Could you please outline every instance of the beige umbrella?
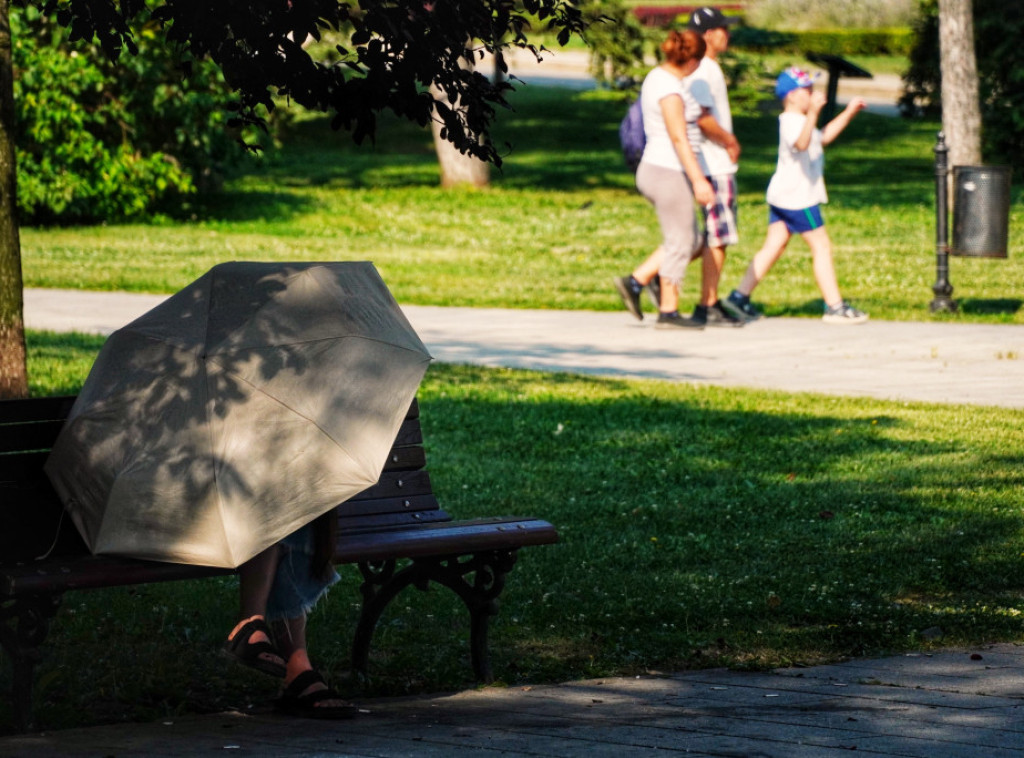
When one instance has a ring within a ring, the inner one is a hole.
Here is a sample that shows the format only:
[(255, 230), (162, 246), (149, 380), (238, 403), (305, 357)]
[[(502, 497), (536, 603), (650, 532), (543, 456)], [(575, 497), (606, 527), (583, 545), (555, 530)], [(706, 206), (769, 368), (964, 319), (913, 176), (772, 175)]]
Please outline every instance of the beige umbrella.
[(44, 468), (88, 546), (95, 553), (210, 566), (235, 567), (334, 506), (375, 483), (431, 357), (370, 263), (236, 263), (221, 264), (163, 303), (110, 336), (101, 351)]

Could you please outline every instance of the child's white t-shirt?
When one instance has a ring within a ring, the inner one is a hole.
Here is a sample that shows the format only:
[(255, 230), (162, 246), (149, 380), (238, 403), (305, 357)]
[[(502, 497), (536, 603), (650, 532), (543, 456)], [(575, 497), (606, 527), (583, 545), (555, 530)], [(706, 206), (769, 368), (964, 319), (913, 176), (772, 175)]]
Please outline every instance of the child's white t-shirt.
[(645, 77), (641, 91), (641, 103), (646, 141), (645, 147), (641, 162), (681, 171), (683, 168), (667, 130), (660, 104), (665, 97), (675, 95), (683, 98), (684, 112), (687, 128), (687, 136), (691, 148), (697, 157), (703, 171), (704, 167), (700, 157), (700, 144), (703, 138), (696, 122), (700, 117), (703, 110), (680, 79), (659, 66), (655, 68)]
[(784, 111), (779, 117), (779, 151), (777, 167), (770, 181), (766, 194), (768, 204), (785, 210), (800, 210), (828, 202), (823, 176), (824, 157), (821, 130), (817, 128), (813, 130), (809, 146), (805, 151), (797, 151), (794, 146), (804, 127), (807, 115)]

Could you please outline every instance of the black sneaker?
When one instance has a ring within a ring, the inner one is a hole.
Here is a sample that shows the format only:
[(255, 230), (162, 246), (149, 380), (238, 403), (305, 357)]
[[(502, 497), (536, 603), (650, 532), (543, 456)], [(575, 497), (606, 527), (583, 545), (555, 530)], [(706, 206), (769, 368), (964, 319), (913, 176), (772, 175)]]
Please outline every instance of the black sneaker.
[(756, 320), (762, 317), (762, 314), (754, 308), (750, 302), (749, 296), (744, 296), (736, 290), (733, 290), (726, 299), (718, 301), (723, 309), (737, 319), (744, 322), (748, 322)]
[(823, 316), (823, 322), (833, 324), (860, 324), (865, 322), (870, 318), (867, 314), (850, 305), (844, 301), (839, 305), (833, 308), (826, 306), (825, 312)]
[(613, 283), (620, 296), (625, 307), (636, 319), (642, 321), (643, 317), (640, 306), (640, 294), (642, 287), (631, 275), (624, 277), (617, 277), (613, 278)]
[(656, 309), (660, 309), (661, 292), (660, 281), (660, 276), (657, 273), (646, 286), (649, 297), (655, 308)]
[(695, 306), (694, 311), (691, 318), (696, 322), (711, 327), (742, 327), (746, 322), (733, 316), (723, 309), (720, 303), (718, 302), (709, 307), (701, 305)]
[(688, 317), (684, 317), (676, 311), (668, 313), (660, 312), (655, 327), (659, 329), (671, 329), (675, 328), (698, 329), (703, 329), (704, 325), (695, 321)]

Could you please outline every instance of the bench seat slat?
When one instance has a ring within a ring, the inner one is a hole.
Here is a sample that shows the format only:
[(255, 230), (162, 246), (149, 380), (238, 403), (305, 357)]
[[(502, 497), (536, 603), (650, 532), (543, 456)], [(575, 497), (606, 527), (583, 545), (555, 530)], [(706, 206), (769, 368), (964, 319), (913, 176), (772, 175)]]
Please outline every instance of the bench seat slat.
[(385, 471), (381, 476), (378, 483), (351, 498), (349, 502), (354, 502), (392, 497), (408, 497), (432, 493), (430, 478), (426, 469), (404, 472), (393, 472)]
[(378, 498), (358, 501), (350, 500), (338, 506), (338, 520), (340, 528), (345, 528), (345, 524), (351, 519), (366, 517), (370, 517), (381, 514), (422, 512), (427, 511), (439, 511), (439, 504), (435, 497), (429, 493), (389, 498)]
[[(32, 398), (30, 402), (19, 400), (0, 401), (0, 425), (36, 421), (64, 420), (68, 416), (75, 401), (75, 396), (53, 396), (49, 397)], [(418, 415), (418, 407), (416, 413)]]
[(339, 534), (346, 534), (399, 527), (414, 527), (429, 523), (448, 522), (452, 520), (447, 513), (438, 509), (433, 510), (378, 514), (364, 516), (348, 517), (343, 520), (339, 518)]
[(156, 562), (106, 556), (77, 555), (64, 558), (52, 558), (39, 565), (28, 563), (0, 568), (0, 594), (13, 597), (58, 593), (70, 590), (82, 590), (206, 577), (233, 573), (228, 569)]
[(532, 545), (553, 544), (558, 541), (557, 532), (551, 524), (539, 519), (520, 519), (488, 518), (443, 523), (407, 529), (374, 532), (361, 535), (344, 535), (339, 541), (336, 557), (343, 563), (383, 560), (390, 558), (413, 558), (437, 555), (461, 555), (490, 550), (514, 549)]
[(48, 451), (38, 451), (34, 452), (17, 452), (0, 454), (0, 482), (12, 481), (17, 482), (23, 481), (27, 478), (45, 478), (42, 468), (48, 455)]
[(62, 419), (43, 421), (0, 426), (0, 453), (40, 450), (49, 450), (63, 425)]
[[(513, 519), (491, 518), (442, 523), (358, 534), (344, 533), (339, 538), (335, 559), (338, 564), (440, 555), (462, 555), (491, 550), (514, 549), (529, 545), (552, 544), (558, 541), (553, 525), (538, 519)], [(178, 580), (203, 578), (233, 573), (228, 569), (146, 561), (114, 557), (85, 555), (51, 560), (39, 565), (28, 563), (0, 568), (0, 594), (10, 597)]]

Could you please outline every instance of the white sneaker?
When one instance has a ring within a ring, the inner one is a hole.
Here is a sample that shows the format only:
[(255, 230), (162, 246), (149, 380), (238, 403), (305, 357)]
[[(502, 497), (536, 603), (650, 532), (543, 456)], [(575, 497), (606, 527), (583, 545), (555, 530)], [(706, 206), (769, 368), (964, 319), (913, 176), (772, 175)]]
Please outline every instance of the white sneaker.
[(833, 307), (827, 307), (823, 316), (823, 322), (831, 324), (860, 324), (865, 322), (870, 318), (867, 314), (850, 305), (844, 301), (840, 305)]

